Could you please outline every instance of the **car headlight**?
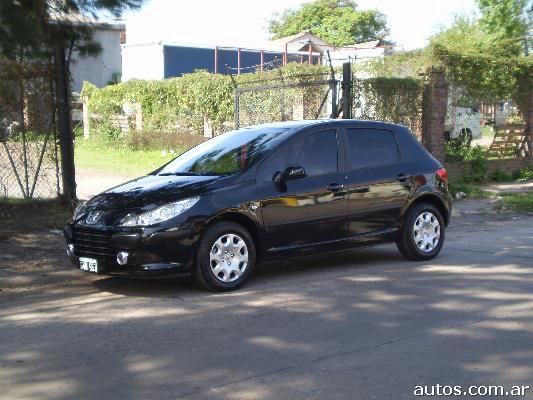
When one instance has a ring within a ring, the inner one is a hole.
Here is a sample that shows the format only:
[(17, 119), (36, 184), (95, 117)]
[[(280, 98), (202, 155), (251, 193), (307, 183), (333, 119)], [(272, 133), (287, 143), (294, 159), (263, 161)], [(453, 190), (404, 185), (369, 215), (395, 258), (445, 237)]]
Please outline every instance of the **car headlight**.
[(199, 199), (199, 196), (190, 198), (167, 204), (147, 212), (135, 215), (136, 214), (128, 214), (120, 223), (121, 226), (147, 226), (156, 224), (173, 218), (184, 212), (193, 206)]
[(86, 201), (80, 201), (77, 205), (74, 211), (73, 218), (75, 220), (81, 215), (84, 210), (87, 203)]

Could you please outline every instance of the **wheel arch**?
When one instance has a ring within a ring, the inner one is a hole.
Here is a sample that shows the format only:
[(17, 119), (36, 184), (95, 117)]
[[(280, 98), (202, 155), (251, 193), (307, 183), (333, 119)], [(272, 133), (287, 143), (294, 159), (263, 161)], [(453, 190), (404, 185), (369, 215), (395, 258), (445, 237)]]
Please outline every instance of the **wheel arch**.
[(212, 225), (217, 222), (225, 221), (229, 222), (233, 222), (239, 224), (249, 232), (253, 239), (256, 250), (256, 254), (257, 260), (261, 259), (264, 253), (264, 244), (263, 235), (257, 222), (255, 221), (249, 216), (241, 212), (233, 211), (227, 211), (219, 214), (207, 221), (204, 232)]
[(443, 199), (441, 199), (439, 195), (431, 192), (427, 192), (420, 195), (413, 200), (409, 205), (406, 210), (406, 211), (415, 206), (422, 203), (428, 203), (434, 206), (438, 209), (441, 214), (446, 226), (448, 226), (450, 219), (450, 212)]

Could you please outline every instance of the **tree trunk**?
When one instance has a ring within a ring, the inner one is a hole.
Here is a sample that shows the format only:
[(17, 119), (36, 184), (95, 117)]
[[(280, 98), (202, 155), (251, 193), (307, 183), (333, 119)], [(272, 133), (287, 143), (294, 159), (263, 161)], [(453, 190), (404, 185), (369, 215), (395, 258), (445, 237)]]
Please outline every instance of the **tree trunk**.
[(76, 199), (76, 186), (75, 177), (74, 154), (73, 134), (72, 130), (69, 89), (69, 78), (66, 64), (64, 47), (56, 47), (54, 59), (55, 65), (55, 79), (58, 119), (58, 125), (61, 159), (61, 168), (63, 188), (63, 197), (68, 201), (72, 201)]

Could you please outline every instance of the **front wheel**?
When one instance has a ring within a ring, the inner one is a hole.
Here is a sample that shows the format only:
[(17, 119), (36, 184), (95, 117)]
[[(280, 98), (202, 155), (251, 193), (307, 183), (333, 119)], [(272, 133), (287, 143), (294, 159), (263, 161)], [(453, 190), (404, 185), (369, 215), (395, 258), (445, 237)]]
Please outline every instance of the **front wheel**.
[(253, 239), (247, 230), (240, 225), (232, 222), (221, 221), (210, 226), (202, 237), (198, 250), (195, 267), (193, 273), (196, 282), (205, 288), (214, 291), (228, 291), (237, 289), (245, 282), (255, 267), (256, 252)]
[(440, 251), (443, 245), (445, 237), (445, 225), (441, 214), (437, 208), (430, 204), (426, 203), (421, 203), (409, 209), (405, 218), (404, 223), (400, 232), (400, 236), (396, 243), (400, 251), (406, 258), (417, 261), (429, 260), (435, 257)]

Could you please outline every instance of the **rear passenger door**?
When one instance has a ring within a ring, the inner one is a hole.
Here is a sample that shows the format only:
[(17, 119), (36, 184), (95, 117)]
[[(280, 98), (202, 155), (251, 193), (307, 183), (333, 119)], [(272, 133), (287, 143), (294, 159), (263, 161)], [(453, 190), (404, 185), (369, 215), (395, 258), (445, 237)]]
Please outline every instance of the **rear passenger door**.
[(398, 144), (395, 133), (391, 130), (371, 128), (347, 128), (344, 133), (348, 166), (347, 181), (349, 216), (349, 224), (348, 228), (350, 236), (377, 232), (391, 228), (395, 225), (402, 208), (407, 200), (409, 193), (409, 181), (402, 170)]

